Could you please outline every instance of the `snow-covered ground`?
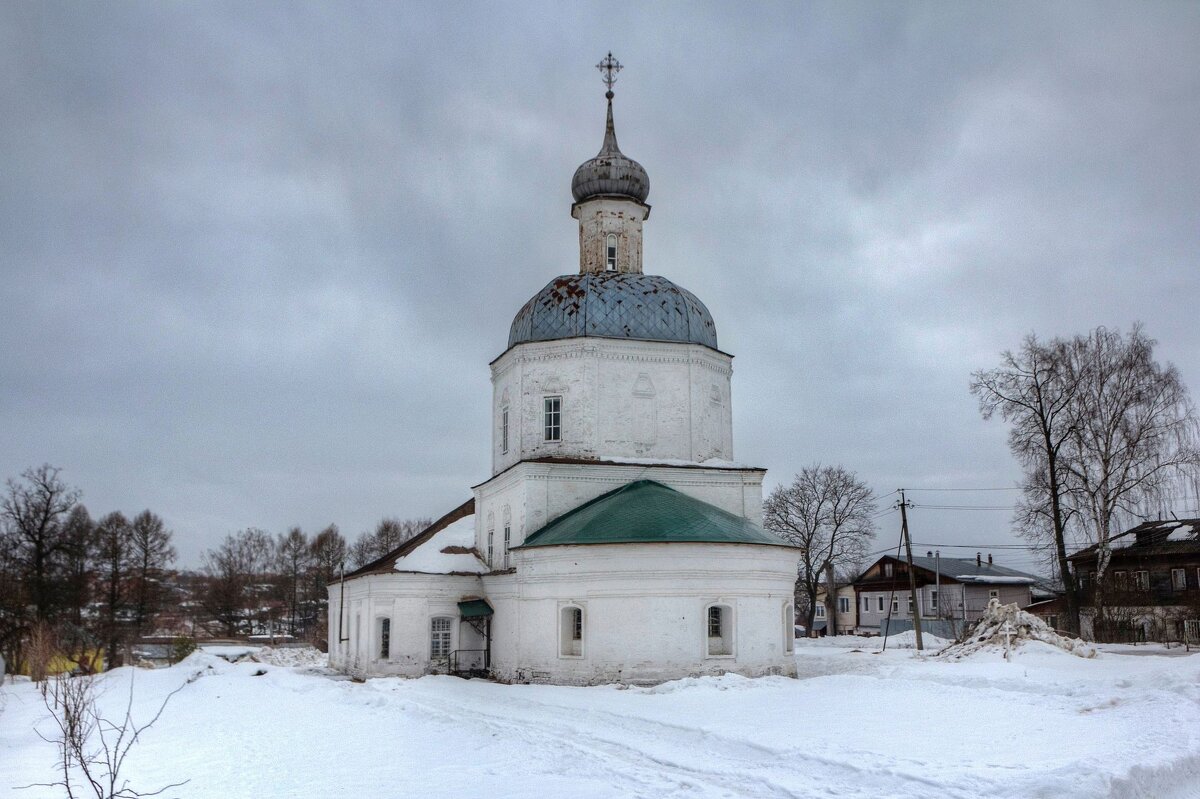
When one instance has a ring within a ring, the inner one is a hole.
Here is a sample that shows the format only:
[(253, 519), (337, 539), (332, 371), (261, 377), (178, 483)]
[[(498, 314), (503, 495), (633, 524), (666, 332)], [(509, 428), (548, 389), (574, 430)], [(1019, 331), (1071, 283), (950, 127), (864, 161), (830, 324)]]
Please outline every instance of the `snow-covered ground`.
[[(184, 797), (537, 797), (1148, 797), (1200, 797), (1200, 656), (1142, 648), (1136, 657), (1112, 650), (1086, 660), (1032, 640), (1007, 662), (995, 651), (955, 661), (919, 656), (911, 649), (893, 648), (878, 654), (880, 639), (798, 641), (799, 679), (691, 678), (651, 688), (512, 686), (442, 677), (353, 682), (324, 673), (319, 666), (225, 661), (200, 652), (170, 670), (118, 670), (102, 678), (102, 708), (116, 716), (125, 704), (129, 679), (135, 679), (134, 718), (149, 718), (167, 693), (195, 676), (171, 701), (159, 723), (144, 735), (126, 766), (132, 787), (147, 791), (186, 778), (189, 783), (164, 795)], [(55, 753), (33, 730), (51, 731), (39, 693), (28, 681), (5, 685), (0, 700), (0, 795), (37, 799), (62, 795), (42, 787), (19, 791), (13, 787), (53, 779)]]

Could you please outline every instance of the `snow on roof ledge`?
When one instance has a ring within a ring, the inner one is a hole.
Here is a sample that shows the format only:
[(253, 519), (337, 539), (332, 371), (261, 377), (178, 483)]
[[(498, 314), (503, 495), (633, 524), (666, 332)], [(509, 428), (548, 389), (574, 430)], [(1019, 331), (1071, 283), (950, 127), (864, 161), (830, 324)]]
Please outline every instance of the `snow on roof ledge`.
[(394, 570), (400, 572), (413, 572), (435, 574), (466, 573), (480, 574), (489, 570), (474, 551), (475, 537), (474, 514), (456, 520), (407, 554), (396, 559)]
[(964, 583), (993, 584), (1032, 585), (1037, 581), (1031, 578), (1011, 576), (1000, 576), (982, 575), (974, 574), (972, 575), (957, 575), (953, 578)]

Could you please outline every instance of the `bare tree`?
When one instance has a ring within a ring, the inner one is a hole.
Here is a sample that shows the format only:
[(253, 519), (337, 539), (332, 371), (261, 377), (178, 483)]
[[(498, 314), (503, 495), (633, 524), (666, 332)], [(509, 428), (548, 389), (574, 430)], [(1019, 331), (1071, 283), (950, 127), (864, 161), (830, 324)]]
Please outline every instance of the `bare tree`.
[(95, 523), (84, 506), (78, 503), (69, 513), (64, 524), (64, 538), (65, 542), (62, 581), (62, 604), (69, 614), (71, 623), (78, 629), (84, 626), (84, 610), (91, 598), (91, 585), (95, 539)]
[(1029, 335), (1018, 354), (1004, 353), (1001, 368), (973, 373), (971, 388), (986, 419), (997, 413), (1010, 424), (1009, 447), (1024, 468), (1023, 497), (1015, 522), (1025, 536), (1048, 551), (1064, 586), (1067, 628), (1078, 634), (1081, 597), (1067, 558), (1067, 541), (1097, 544), (1095, 595), (1103, 602), (1103, 581), (1111, 553), (1110, 540), (1121, 524), (1144, 515), (1197, 469), (1199, 463), (1195, 411), (1174, 365), (1161, 366), (1153, 358), (1154, 341), (1136, 324), (1128, 336), (1102, 327), (1069, 340), (1055, 339), (1045, 344)]
[(159, 795), (172, 788), (186, 784), (187, 780), (170, 784), (153, 791), (140, 791), (130, 786), (123, 774), (123, 768), (127, 758), (142, 734), (158, 721), (171, 698), (192, 681), (195, 676), (166, 696), (153, 718), (142, 724), (135, 723), (132, 715), (133, 695), (133, 676), (131, 672), (128, 699), (123, 716), (115, 721), (103, 716), (97, 708), (93, 676), (72, 677), (61, 675), (49, 680), (42, 697), (59, 732), (53, 737), (40, 736), (57, 747), (59, 755), (58, 767), (60, 776), (58, 781), (37, 786), (62, 788), (69, 799), (90, 796), (100, 799), (132, 799)]
[(988, 419), (997, 414), (1011, 425), (1008, 438), (1010, 450), (1024, 469), (1023, 499), (1018, 508), (1016, 522), (1023, 535), (1033, 543), (1052, 552), (1051, 558), (1063, 582), (1069, 631), (1079, 631), (1079, 601), (1077, 587), (1067, 559), (1067, 529), (1072, 510), (1065, 501), (1063, 448), (1072, 430), (1072, 403), (1079, 390), (1077, 380), (1062, 367), (1067, 347), (1061, 340), (1043, 344), (1034, 335), (1028, 335), (1017, 353), (1004, 351), (1000, 368), (973, 373), (970, 391), (978, 398), (983, 419)]
[(109, 665), (120, 665), (123, 659), (121, 654), (127, 626), (129, 599), (129, 577), (131, 549), (131, 525), (125, 516), (117, 510), (102, 517), (95, 527), (95, 554), (102, 607), (101, 628)]
[(1078, 387), (1071, 404), (1072, 423), (1065, 444), (1069, 498), (1089, 541), (1097, 544), (1096, 577), (1097, 596), (1103, 596), (1104, 577), (1111, 555), (1111, 536), (1121, 531), (1121, 523), (1133, 520), (1180, 486), (1182, 480), (1195, 475), (1200, 462), (1195, 411), (1177, 369), (1172, 364), (1162, 365), (1153, 359), (1154, 340), (1145, 335), (1141, 326), (1135, 323), (1128, 336), (1100, 326), (1086, 336), (1076, 336), (1065, 349), (1064, 370)]
[[(801, 548), (802, 554), (799, 570), (798, 588), (807, 600), (806, 629), (812, 630), (817, 595), (823, 580), (834, 570), (842, 569), (862, 559), (874, 534), (873, 516), (876, 507), (873, 492), (852, 473), (840, 466), (833, 467), (816, 465), (802, 470), (789, 486), (779, 486), (771, 492), (764, 505), (764, 526)], [(836, 589), (827, 598), (827, 624), (833, 624), (836, 617)]]
[(421, 518), (402, 520), (396, 517), (386, 517), (379, 522), (374, 532), (363, 533), (350, 548), (350, 559), (357, 569), (390, 553), (406, 541), (425, 529), (432, 523), (431, 519)]
[(275, 560), (274, 541), (269, 533), (257, 528), (248, 528), (226, 538), (217, 549), (206, 551), (203, 560), (203, 569), (207, 577), (205, 589), (201, 601), (206, 611), (224, 626), (226, 634), (234, 635), (261, 619), (261, 599), (270, 589), (269, 581)]
[(299, 527), (293, 527), (285, 534), (279, 537), (276, 547), (281, 592), (288, 611), (288, 633), (294, 636), (297, 634), (297, 621), (306, 575), (312, 562), (311, 546), (308, 538)]
[(60, 592), (56, 584), (68, 544), (64, 531), (66, 518), (78, 500), (81, 492), (66, 485), (59, 477), (60, 469), (46, 464), (25, 471), (19, 480), (8, 479), (6, 494), (0, 502), (0, 521), (3, 525), (3, 535), (13, 541), (13, 555), (21, 570), (35, 620), (51, 620), (60, 605)]
[(160, 610), (163, 596), (162, 577), (165, 571), (176, 558), (176, 552), (171, 543), (172, 534), (160, 517), (147, 509), (133, 519), (130, 530), (130, 556), (132, 591), (131, 600), (134, 626), (139, 635), (144, 634), (148, 621)]

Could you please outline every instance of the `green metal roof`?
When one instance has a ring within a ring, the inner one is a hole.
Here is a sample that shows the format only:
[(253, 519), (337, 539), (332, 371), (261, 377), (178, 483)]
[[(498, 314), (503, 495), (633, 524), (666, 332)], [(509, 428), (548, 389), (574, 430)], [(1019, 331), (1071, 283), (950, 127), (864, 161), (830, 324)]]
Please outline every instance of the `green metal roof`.
[(562, 545), (674, 542), (734, 543), (785, 546), (791, 545), (742, 517), (686, 495), (656, 481), (638, 480), (599, 497), (563, 515), (529, 536), (518, 549)]
[(458, 603), (461, 618), (466, 619), (484, 617), (493, 615), (493, 610), (487, 601), (480, 599), (463, 601)]

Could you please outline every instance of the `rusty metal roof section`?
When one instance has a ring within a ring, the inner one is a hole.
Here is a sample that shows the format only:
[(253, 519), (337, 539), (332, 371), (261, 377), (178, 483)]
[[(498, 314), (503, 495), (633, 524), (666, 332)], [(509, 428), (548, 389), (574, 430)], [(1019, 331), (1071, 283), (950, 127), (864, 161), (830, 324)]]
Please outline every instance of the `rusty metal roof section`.
[(601, 150), (598, 155), (580, 165), (573, 176), (572, 185), (572, 196), (577, 203), (598, 196), (626, 196), (644, 204), (649, 194), (649, 179), (646, 170), (637, 162), (621, 153), (617, 144), (613, 119), (611, 90), (608, 97), (606, 130)]
[(511, 324), (508, 347), (527, 342), (579, 337), (597, 337), (692, 343), (718, 349), (715, 324), (709, 311), (695, 295), (661, 276), (632, 273), (607, 273), (570, 274), (555, 278), (524, 305)]

